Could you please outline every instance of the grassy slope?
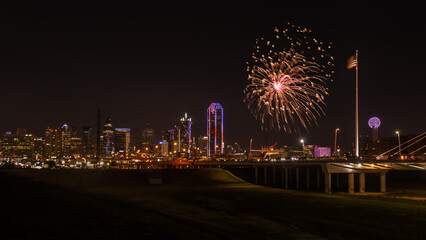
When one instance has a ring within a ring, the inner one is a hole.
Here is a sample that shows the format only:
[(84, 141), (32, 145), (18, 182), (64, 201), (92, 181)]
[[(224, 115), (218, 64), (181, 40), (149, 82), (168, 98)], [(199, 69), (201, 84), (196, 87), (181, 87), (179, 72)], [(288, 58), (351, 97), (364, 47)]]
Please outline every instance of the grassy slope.
[[(249, 184), (220, 169), (203, 169), (199, 170), (163, 170), (163, 185), (148, 185), (148, 172), (119, 170), (60, 170), (50, 171), (18, 170), (2, 173), (4, 179), (11, 179), (10, 175), (32, 179), (32, 181), (19, 180), (27, 186), (27, 192), (31, 194), (38, 185), (46, 195), (27, 196), (25, 192), (14, 193), (30, 202), (42, 199), (56, 204), (54, 208), (60, 212), (69, 211), (70, 218), (68, 225), (78, 229), (77, 234), (98, 234), (111, 232), (123, 238), (131, 238), (137, 234), (151, 238), (160, 234), (161, 238), (207, 239), (212, 238), (221, 239), (226, 238), (263, 239), (294, 238), (307, 239), (311, 238), (400, 239), (420, 239), (426, 236), (426, 204), (421, 201), (384, 198), (380, 196), (356, 196), (344, 194), (336, 194), (332, 195), (270, 188)], [(59, 229), (67, 229), (54, 221), (56, 234), (60, 234)], [(69, 210), (68, 206), (74, 206), (78, 209)], [(32, 214), (38, 222), (37, 214)], [(57, 197), (53, 200), (45, 198)], [(60, 213), (49, 213), (53, 215)]]

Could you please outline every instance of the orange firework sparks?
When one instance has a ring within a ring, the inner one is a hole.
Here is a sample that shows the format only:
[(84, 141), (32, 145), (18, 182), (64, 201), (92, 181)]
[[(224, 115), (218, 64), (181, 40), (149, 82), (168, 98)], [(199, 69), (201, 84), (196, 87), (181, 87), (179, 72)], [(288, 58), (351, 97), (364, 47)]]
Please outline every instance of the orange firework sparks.
[(327, 53), (331, 47), (331, 43), (327, 45), (310, 36), (312, 31), (289, 24), (285, 30), (274, 29), (275, 37), (268, 40), (261, 38), (256, 40), (255, 50), (252, 56), (252, 61), (247, 66), (249, 83), (244, 90), (246, 103), (253, 114), (261, 122), (263, 131), (273, 129), (290, 133), (299, 131), (300, 127), (306, 129), (314, 123), (317, 124), (317, 118), (324, 114), (325, 98), (328, 94), (326, 84), (331, 79), (333, 63), (333, 57)]

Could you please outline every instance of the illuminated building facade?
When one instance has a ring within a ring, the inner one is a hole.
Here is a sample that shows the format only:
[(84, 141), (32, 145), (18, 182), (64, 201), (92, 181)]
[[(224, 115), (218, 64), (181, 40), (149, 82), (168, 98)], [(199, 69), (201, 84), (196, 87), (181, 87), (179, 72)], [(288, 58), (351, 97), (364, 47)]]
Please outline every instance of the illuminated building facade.
[(222, 106), (218, 103), (212, 103), (207, 110), (207, 135), (208, 139), (207, 150), (207, 156), (209, 157), (213, 155), (217, 155), (225, 153), (224, 152), (223, 129), (223, 110)]
[(189, 119), (186, 112), (185, 115), (182, 119), (181, 117), (179, 128), (179, 151), (186, 153), (184, 154), (189, 154), (190, 152), (191, 146), (192, 144), (191, 135), (192, 121), (190, 117)]
[[(153, 148), (153, 147), (155, 140), (155, 133), (154, 129), (151, 128), (149, 123), (147, 123), (146, 127), (142, 132), (142, 149), (143, 151), (147, 151)], [(147, 148), (148, 150), (146, 150)]]
[(58, 131), (59, 130), (48, 127), (47, 127), (45, 131), (45, 141), (44, 158), (47, 159), (56, 158), (56, 157), (59, 153), (59, 136)]
[(111, 118), (107, 118), (106, 122), (103, 127), (103, 133), (101, 137), (101, 156), (105, 157), (109, 157), (113, 155), (114, 153), (114, 128), (113, 129)]
[(17, 133), (13, 134), (9, 132), (3, 135), (1, 139), (0, 148), (1, 153), (2, 157), (7, 158), (15, 158), (32, 159), (34, 156), (34, 137), (32, 134), (28, 134), (17, 131)]
[(92, 140), (92, 129), (93, 128), (85, 126), (87, 127), (83, 127), (82, 146), (82, 156), (86, 157), (90, 157), (94, 155), (94, 152)]
[(58, 156), (61, 157), (70, 157), (71, 155), (71, 135), (72, 131), (70, 127), (66, 124), (62, 125), (64, 126), (61, 126), (58, 132), (59, 134), (59, 152)]
[(129, 153), (130, 147), (130, 135), (131, 129), (129, 128), (115, 128), (115, 142), (114, 147), (115, 145), (115, 151), (120, 155), (128, 156), (126, 155)]
[(196, 147), (197, 145), (197, 151), (200, 156), (206, 156), (207, 154), (208, 138), (207, 136), (199, 136), (197, 140)]

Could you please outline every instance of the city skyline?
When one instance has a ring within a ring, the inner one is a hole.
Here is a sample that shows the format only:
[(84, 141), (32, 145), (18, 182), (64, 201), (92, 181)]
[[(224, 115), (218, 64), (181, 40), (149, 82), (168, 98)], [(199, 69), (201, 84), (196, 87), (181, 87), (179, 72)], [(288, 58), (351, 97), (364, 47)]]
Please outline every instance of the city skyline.
[[(425, 102), (421, 86), (421, 61), (425, 48), (415, 43), (423, 41), (416, 30), (421, 28), (421, 13), (412, 14), (420, 8), (388, 5), (377, 3), (349, 8), (342, 5), (332, 5), (342, 11), (330, 8), (328, 4), (317, 4), (301, 7), (297, 4), (286, 4), (294, 10), (280, 16), (278, 4), (276, 9), (233, 6), (224, 12), (219, 4), (208, 8), (192, 6), (160, 5), (113, 5), (106, 3), (89, 5), (83, 7), (64, 4), (30, 6), (22, 9), (10, 3), (10, 11), (3, 14), (6, 43), (3, 48), (1, 62), (4, 68), (0, 76), (5, 80), (3, 88), (15, 91), (5, 91), (0, 98), (4, 103), (14, 98), (14, 104), (4, 104), (5, 117), (0, 120), (0, 132), (23, 127), (35, 135), (42, 135), (46, 126), (58, 126), (64, 123), (77, 126), (96, 126), (96, 109), (100, 109), (115, 121), (116, 125), (130, 128), (139, 135), (145, 123), (150, 122), (157, 131), (167, 128), (175, 123), (175, 118), (186, 112), (194, 119), (193, 132), (197, 135), (204, 132), (205, 115), (203, 110), (212, 102), (219, 102), (226, 106), (225, 142), (237, 142), (247, 148), (252, 137), (254, 146), (262, 146), (264, 139), (259, 123), (252, 116), (243, 102), (243, 90), (247, 82), (245, 63), (249, 58), (256, 38), (290, 21), (311, 29), (324, 40), (333, 42), (336, 77), (330, 87), (330, 95), (326, 99), (326, 115), (318, 120), (319, 124), (300, 134), (270, 134), (268, 144), (296, 145), (302, 137), (306, 142), (333, 146), (335, 128), (339, 128), (339, 145), (349, 149), (354, 141), (353, 105), (354, 101), (354, 72), (346, 69), (347, 59), (359, 48), (360, 80), (360, 135), (370, 134), (367, 120), (374, 115), (382, 119), (381, 136), (393, 136), (398, 129), (403, 134), (424, 132), (425, 115), (418, 106), (424, 106)], [(106, 91), (117, 97), (111, 98), (105, 96)], [(139, 11), (144, 14), (126, 14), (130, 11), (135, 13)], [(402, 78), (410, 84), (400, 84)], [(29, 42), (27, 35), (33, 36)], [(363, 17), (354, 18), (355, 14)], [(395, 14), (402, 17), (395, 19)]]

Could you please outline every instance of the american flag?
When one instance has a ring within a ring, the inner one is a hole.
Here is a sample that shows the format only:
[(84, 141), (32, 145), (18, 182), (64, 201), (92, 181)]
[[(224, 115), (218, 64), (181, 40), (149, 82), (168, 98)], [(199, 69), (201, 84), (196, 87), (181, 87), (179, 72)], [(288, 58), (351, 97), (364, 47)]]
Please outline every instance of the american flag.
[(357, 64), (357, 59), (353, 56), (351, 56), (348, 61), (348, 63), (347, 68), (350, 69), (357, 67), (358, 63)]

